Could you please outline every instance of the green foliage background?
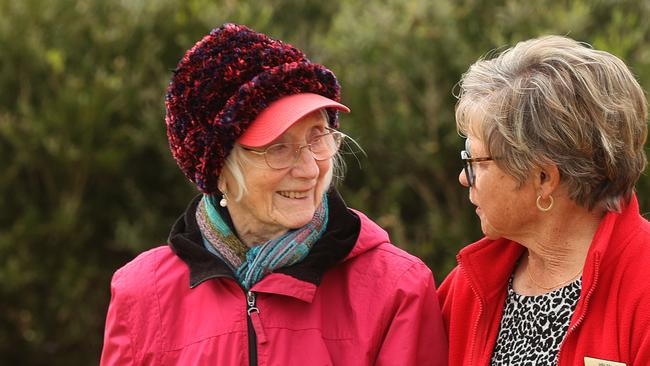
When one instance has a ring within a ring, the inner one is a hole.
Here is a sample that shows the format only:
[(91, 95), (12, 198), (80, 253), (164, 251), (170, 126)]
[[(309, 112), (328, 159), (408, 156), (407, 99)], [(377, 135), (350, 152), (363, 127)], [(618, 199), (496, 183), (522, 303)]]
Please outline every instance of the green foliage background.
[[(340, 187), (349, 205), (361, 209), (390, 231), (394, 243), (424, 258), (440, 282), (455, 263), (454, 255), (460, 247), (481, 237), (478, 222), (458, 181), (460, 140), (455, 132), (453, 85), (472, 62), (489, 51), (547, 33), (565, 34), (618, 55), (629, 64), (647, 91), (650, 84), (650, 9), (649, 1), (579, 0), (574, 1), (456, 0), (269, 0), (190, 0), (184, 1), (102, 0), (0, 0), (0, 359), (3, 364), (40, 365), (90, 365), (98, 363), (111, 273), (139, 252), (164, 242), (170, 226), (196, 191), (185, 180), (169, 154), (164, 129), (164, 91), (171, 72), (185, 50), (214, 27), (228, 21), (242, 23), (298, 46), (315, 61), (335, 70), (343, 86), (343, 100), (354, 112), (342, 117), (342, 129), (363, 145), (368, 157), (349, 161), (348, 176)], [(650, 211), (650, 179), (645, 174), (637, 186), (643, 212)]]

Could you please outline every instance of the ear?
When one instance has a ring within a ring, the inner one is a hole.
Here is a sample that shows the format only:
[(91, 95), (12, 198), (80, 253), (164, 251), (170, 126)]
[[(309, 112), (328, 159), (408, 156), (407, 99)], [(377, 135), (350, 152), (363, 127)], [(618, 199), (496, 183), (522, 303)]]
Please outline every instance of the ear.
[(534, 181), (535, 187), (539, 194), (543, 196), (543, 197), (547, 197), (553, 193), (557, 188), (560, 184), (560, 173), (558, 167), (554, 164), (544, 164), (534, 169)]
[(225, 169), (222, 169), (222, 174), (219, 176), (217, 184), (218, 184), (217, 189), (222, 193), (226, 193), (227, 195), (227, 186), (226, 179), (223, 173), (224, 173)]

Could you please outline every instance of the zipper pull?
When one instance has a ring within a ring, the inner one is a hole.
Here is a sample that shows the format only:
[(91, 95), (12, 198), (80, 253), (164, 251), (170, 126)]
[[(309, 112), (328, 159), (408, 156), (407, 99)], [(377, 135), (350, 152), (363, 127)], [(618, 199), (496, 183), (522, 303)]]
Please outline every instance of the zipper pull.
[(247, 309), (247, 313), (250, 318), (256, 333), (257, 340), (262, 344), (267, 342), (267, 338), (262, 324), (259, 315), (260, 311), (256, 306), (256, 296), (254, 292), (248, 290), (247, 295), (247, 302), (248, 306)]

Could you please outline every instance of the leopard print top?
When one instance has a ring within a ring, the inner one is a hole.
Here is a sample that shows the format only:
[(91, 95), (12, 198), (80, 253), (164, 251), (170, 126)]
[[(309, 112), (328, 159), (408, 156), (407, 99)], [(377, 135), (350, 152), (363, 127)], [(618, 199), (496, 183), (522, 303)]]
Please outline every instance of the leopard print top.
[(498, 335), (491, 362), (491, 366), (508, 365), (556, 365), (560, 346), (568, 329), (571, 317), (579, 300), (582, 284), (581, 278), (563, 287), (548, 293), (536, 296), (525, 296), (515, 293), (512, 287), (512, 276), (508, 286), (508, 292)]

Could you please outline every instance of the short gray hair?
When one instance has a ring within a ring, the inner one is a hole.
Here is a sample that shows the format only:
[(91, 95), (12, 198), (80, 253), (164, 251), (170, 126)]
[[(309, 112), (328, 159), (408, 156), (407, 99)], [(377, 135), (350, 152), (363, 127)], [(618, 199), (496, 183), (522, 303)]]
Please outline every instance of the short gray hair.
[(645, 168), (647, 159), (643, 148), (647, 137), (647, 106), (644, 92), (626, 65), (618, 58), (606, 52), (593, 49), (588, 45), (562, 36), (547, 36), (519, 43), (492, 59), (482, 59), (473, 64), (461, 78), (456, 109), (457, 128), (462, 135), (472, 134), (482, 139), (490, 156), (498, 157), (496, 164), (523, 185), (532, 167), (547, 163), (555, 164), (559, 168), (562, 183), (567, 187), (571, 199), (578, 204), (589, 209), (599, 206), (611, 211), (621, 211), (620, 199), (629, 200), (636, 182)]

